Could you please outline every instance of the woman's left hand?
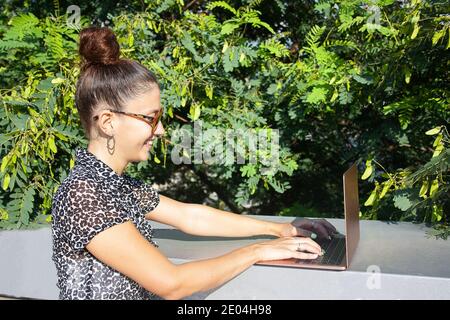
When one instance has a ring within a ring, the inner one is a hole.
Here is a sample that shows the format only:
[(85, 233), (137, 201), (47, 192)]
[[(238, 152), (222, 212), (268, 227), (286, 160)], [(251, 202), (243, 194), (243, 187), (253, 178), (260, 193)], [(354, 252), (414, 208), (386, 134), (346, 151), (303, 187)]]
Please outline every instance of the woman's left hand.
[(284, 223), (281, 229), (280, 237), (290, 237), (294, 236), (307, 237), (314, 239), (318, 238), (317, 237), (330, 239), (332, 234), (338, 233), (337, 232), (336, 228), (330, 223), (324, 219), (314, 219), (300, 218), (302, 219), (297, 219), (290, 223)]

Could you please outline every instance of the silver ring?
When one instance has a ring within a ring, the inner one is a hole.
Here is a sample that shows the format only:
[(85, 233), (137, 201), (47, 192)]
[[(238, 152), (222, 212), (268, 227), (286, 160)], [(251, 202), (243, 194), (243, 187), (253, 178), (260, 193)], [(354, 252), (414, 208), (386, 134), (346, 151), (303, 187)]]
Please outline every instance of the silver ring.
[(298, 246), (297, 251), (301, 251), (301, 247), (302, 243), (299, 243)]

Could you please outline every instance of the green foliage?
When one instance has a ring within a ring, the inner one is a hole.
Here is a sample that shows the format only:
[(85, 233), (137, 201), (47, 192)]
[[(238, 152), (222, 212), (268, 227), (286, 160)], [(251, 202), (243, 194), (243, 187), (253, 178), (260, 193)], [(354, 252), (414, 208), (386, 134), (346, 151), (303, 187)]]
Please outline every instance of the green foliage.
[[(450, 119), (448, 73), (450, 34), (447, 4), (416, 0), (409, 2), (379, 1), (371, 7), (359, 0), (289, 1), (233, 1), (193, 2), (156, 0), (127, 2), (127, 8), (112, 1), (95, 1), (81, 4), (83, 26), (89, 25), (91, 21), (109, 23), (118, 36), (124, 56), (138, 60), (156, 73), (162, 85), (162, 104), (165, 110), (164, 121), (168, 138), (181, 127), (191, 131), (195, 121), (201, 121), (205, 129), (280, 129), (279, 162), (271, 161), (267, 153), (259, 151), (260, 163), (239, 163), (225, 158), (222, 164), (195, 163), (176, 165), (166, 159), (176, 145), (157, 142), (150, 161), (132, 165), (128, 169), (130, 175), (168, 187), (161, 192), (181, 201), (207, 203), (234, 211), (255, 214), (278, 214), (342, 217), (342, 174), (351, 162), (357, 161), (361, 170), (360, 196), (362, 216), (368, 219), (423, 221), (435, 224), (437, 235), (445, 236), (449, 218), (448, 179), (448, 136), (446, 125)], [(1, 4), (0, 53), (1, 92), (0, 127), (0, 191), (0, 227), (31, 227), (32, 223), (46, 223), (50, 215), (52, 195), (72, 167), (74, 147), (86, 144), (73, 100), (74, 86), (79, 73), (77, 51), (78, 30), (67, 27), (63, 6), (58, 2), (39, 6), (26, 1), (23, 9)], [(203, 140), (200, 147), (208, 149), (215, 143), (213, 138)], [(242, 156), (249, 157), (249, 151), (243, 150)], [(217, 200), (211, 200), (211, 193), (217, 194)]]
[[(3, 35), (0, 45), (0, 56), (3, 62), (7, 62), (7, 67), (2, 63), (2, 81), (0, 118), (1, 116), (0, 152), (1, 158), (0, 178), (2, 190), (1, 202), (3, 217), (0, 221), (0, 226), (6, 228), (28, 226), (30, 222), (45, 223), (49, 221), (52, 197), (62, 178), (66, 176), (73, 160), (71, 154), (78, 143), (86, 142), (80, 129), (72, 99), (75, 81), (78, 72), (73, 66), (76, 54), (76, 30), (67, 28), (62, 17), (50, 17), (40, 20), (30, 13), (13, 17), (10, 21), (10, 27)], [(68, 57), (66, 52), (71, 52), (72, 58)], [(11, 46), (12, 42), (19, 45)]]
[[(447, 226), (449, 217), (443, 212), (448, 212), (448, 208), (450, 189), (448, 181), (450, 169), (450, 149), (447, 147), (450, 141), (448, 132), (445, 126), (440, 126), (429, 130), (424, 134), (436, 137), (433, 143), (433, 153), (430, 161), (419, 167), (413, 172), (413, 168), (399, 169), (394, 173), (386, 172), (383, 166), (373, 159), (367, 161), (365, 171), (362, 177), (363, 180), (370, 178), (375, 181), (375, 187), (366, 201), (364, 205), (372, 208), (365, 213), (369, 218), (376, 219), (382, 207), (391, 201), (395, 207), (403, 212), (400, 220), (410, 220), (439, 223)], [(373, 169), (372, 162), (374, 162), (385, 171), (378, 173)], [(446, 232), (441, 232), (431, 231), (431, 235), (444, 234)], [(388, 179), (380, 183), (375, 179), (377, 177)]]
[(314, 204), (310, 203), (305, 205), (297, 202), (295, 202), (291, 207), (285, 208), (279, 212), (278, 216), (284, 216), (293, 217), (298, 216), (302, 217), (321, 218), (327, 218), (327, 214), (319, 212), (315, 209), (314, 208)]

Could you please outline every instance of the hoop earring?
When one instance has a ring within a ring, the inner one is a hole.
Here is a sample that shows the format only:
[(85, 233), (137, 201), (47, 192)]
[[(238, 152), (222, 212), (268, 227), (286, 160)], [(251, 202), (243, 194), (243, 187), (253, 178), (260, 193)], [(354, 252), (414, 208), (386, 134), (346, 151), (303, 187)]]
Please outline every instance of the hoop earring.
[[(110, 136), (109, 138), (108, 136), (107, 145), (108, 153), (111, 155), (113, 155), (115, 150), (115, 141), (114, 136)], [(111, 140), (113, 141), (113, 145), (111, 146), (109, 145)]]

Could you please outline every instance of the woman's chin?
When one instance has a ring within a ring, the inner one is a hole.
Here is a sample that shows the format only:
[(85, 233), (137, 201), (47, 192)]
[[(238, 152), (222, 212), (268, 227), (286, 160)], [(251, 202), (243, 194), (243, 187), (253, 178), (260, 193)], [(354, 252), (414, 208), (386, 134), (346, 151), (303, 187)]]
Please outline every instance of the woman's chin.
[(145, 159), (143, 160), (148, 160), (150, 157), (150, 152), (152, 148), (152, 144), (148, 145), (144, 145), (142, 149), (143, 149), (143, 152), (141, 153), (145, 153)]

